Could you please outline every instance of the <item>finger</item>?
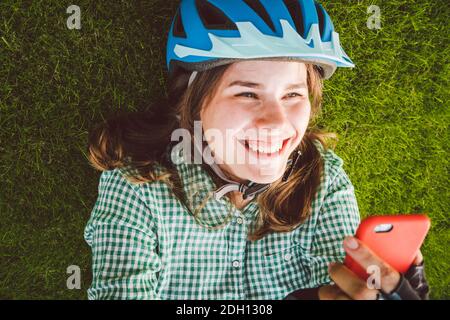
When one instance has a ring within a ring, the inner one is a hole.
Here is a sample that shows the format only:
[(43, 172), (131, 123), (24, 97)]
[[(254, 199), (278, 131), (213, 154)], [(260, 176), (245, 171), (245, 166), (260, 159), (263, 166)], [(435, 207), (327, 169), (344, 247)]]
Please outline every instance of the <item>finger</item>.
[(335, 300), (352, 300), (349, 296), (343, 293), (342, 293), (338, 295)]
[(420, 250), (419, 249), (418, 253), (415, 258), (413, 262), (414, 265), (420, 265), (423, 261), (423, 256)]
[(341, 290), (335, 285), (328, 285), (321, 287), (319, 290), (319, 299), (322, 300), (350, 300), (350, 297), (349, 297)]
[(351, 298), (357, 300), (375, 300), (378, 292), (378, 290), (373, 289), (369, 288), (366, 282), (360, 278), (344, 265), (340, 263), (335, 263), (330, 266), (329, 271), (330, 276), (337, 286), (347, 295)]
[(381, 288), (388, 293), (392, 291), (396, 286), (400, 280), (400, 274), (388, 264), (380, 258), (369, 248), (365, 244), (361, 242), (357, 239), (353, 237), (346, 237), (344, 240), (344, 246), (345, 250), (363, 269), (368, 270), (369, 267), (377, 266), (380, 271)]
[(338, 289), (339, 290), (336, 286), (332, 285), (324, 285), (326, 286), (322, 286), (319, 290), (319, 299), (322, 300), (334, 300), (338, 293)]

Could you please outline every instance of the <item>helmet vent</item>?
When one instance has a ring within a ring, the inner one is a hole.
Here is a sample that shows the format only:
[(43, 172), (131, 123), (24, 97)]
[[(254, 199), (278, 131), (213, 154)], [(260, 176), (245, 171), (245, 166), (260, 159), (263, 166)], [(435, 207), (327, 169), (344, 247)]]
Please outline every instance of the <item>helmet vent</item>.
[(243, 0), (253, 11), (259, 15), (261, 19), (263, 19), (266, 24), (271, 28), (274, 33), (275, 31), (275, 27), (268, 13), (264, 7), (259, 0)]
[(318, 17), (319, 25), (319, 29), (321, 37), (323, 38), (324, 32), (325, 23), (324, 22), (324, 15), (323, 10), (319, 3), (315, 2), (316, 9)]
[(212, 4), (205, 0), (196, 0), (196, 6), (203, 24), (207, 29), (226, 30), (238, 30), (236, 25), (218, 8)]
[(283, 1), (291, 16), (293, 21), (294, 21), (295, 27), (298, 33), (304, 38), (305, 38), (304, 30), (303, 17), (300, 4), (298, 0), (283, 0)]
[(180, 8), (177, 9), (176, 15), (174, 19), (175, 23), (174, 24), (173, 31), (173, 35), (176, 37), (187, 38), (187, 37), (181, 17)]

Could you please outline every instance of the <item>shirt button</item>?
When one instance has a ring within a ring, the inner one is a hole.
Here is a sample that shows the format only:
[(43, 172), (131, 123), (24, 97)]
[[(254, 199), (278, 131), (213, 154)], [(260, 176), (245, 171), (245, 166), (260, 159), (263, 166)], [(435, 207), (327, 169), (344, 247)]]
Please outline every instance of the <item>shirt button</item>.
[(242, 224), (243, 223), (243, 219), (240, 217), (239, 216), (236, 220), (238, 224)]
[(239, 268), (240, 266), (240, 261), (236, 260), (235, 259), (232, 263), (233, 267), (235, 268)]
[(288, 254), (285, 254), (284, 259), (287, 261), (291, 260), (292, 256), (290, 253), (286, 253)]

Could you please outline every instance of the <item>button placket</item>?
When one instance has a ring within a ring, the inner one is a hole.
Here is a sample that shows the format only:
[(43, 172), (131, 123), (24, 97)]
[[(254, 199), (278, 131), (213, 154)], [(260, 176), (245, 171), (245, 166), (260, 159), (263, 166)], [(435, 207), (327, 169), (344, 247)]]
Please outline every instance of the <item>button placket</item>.
[(246, 270), (245, 269), (245, 261), (247, 240), (247, 229), (244, 218), (239, 210), (234, 210), (233, 215), (233, 223), (229, 226), (228, 230), (229, 234), (229, 257), (231, 272), (231, 276), (233, 280), (234, 285), (233, 286), (235, 295), (245, 297), (245, 286), (244, 282), (246, 278), (244, 274)]
[[(282, 246), (278, 247), (278, 251), (273, 249), (264, 255), (264, 274), (268, 282), (273, 286), (283, 286), (290, 290), (303, 284), (308, 282), (310, 278), (310, 274), (307, 265), (307, 261), (301, 257), (302, 253), (300, 244), (286, 243), (286, 247)], [(296, 277), (290, 283), (284, 283), (283, 280), (286, 276), (292, 274), (296, 274)]]
[(248, 204), (247, 205), (242, 212), (242, 216), (246, 218), (246, 219), (253, 220), (258, 211), (258, 206), (254, 199), (253, 201)]

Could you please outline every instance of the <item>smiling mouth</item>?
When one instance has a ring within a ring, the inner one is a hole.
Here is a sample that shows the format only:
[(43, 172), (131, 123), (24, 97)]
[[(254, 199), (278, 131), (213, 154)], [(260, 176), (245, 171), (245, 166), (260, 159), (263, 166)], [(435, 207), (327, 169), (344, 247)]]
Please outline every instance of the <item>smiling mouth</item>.
[(273, 159), (278, 157), (283, 154), (286, 149), (289, 142), (292, 138), (289, 138), (282, 141), (280, 150), (275, 151), (271, 151), (270, 148), (265, 148), (255, 147), (255, 143), (253, 143), (253, 147), (250, 147), (249, 141), (247, 140), (239, 140), (240, 143), (244, 146), (248, 153), (258, 158), (259, 159)]

